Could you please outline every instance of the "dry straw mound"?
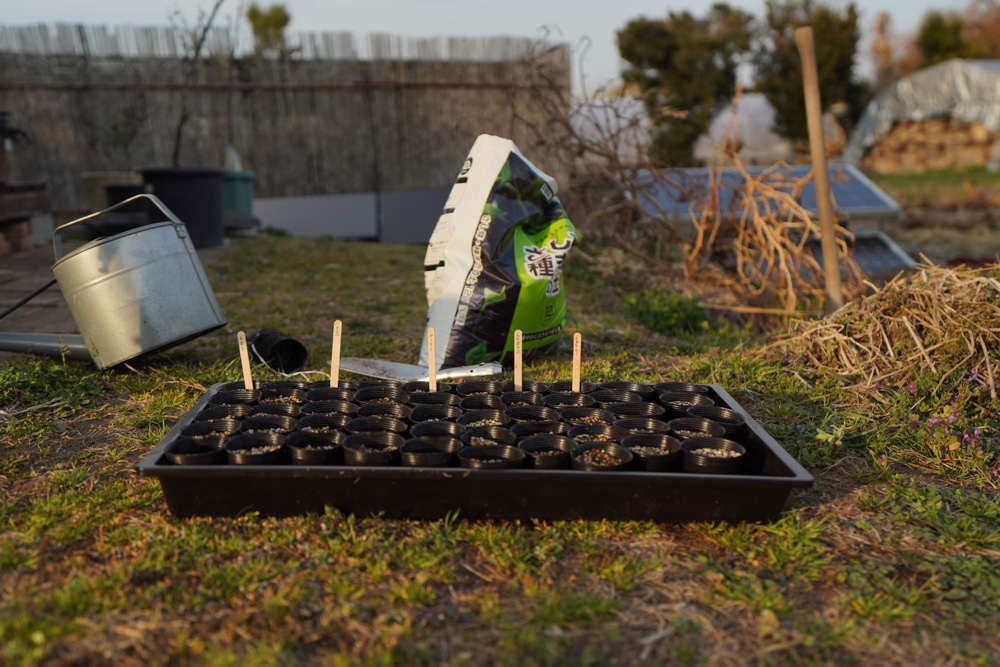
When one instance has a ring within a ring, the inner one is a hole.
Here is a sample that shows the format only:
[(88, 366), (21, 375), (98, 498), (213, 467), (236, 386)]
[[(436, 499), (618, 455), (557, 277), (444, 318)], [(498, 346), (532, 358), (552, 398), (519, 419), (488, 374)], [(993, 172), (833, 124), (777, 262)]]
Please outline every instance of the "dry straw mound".
[(977, 269), (949, 269), (926, 264), (910, 275), (900, 275), (865, 298), (847, 305), (823, 320), (795, 321), (790, 333), (769, 346), (786, 353), (791, 362), (816, 370), (840, 374), (861, 393), (876, 397), (881, 389), (906, 386), (919, 375), (929, 372), (939, 377), (938, 388), (948, 379), (977, 373), (988, 385), (992, 399), (996, 400), (995, 369), (1000, 347), (1000, 263)]

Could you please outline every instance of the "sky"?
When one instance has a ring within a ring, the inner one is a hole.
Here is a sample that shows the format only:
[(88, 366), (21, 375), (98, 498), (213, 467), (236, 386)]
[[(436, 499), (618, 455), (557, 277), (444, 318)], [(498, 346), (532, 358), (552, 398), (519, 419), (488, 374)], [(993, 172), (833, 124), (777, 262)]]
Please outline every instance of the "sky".
[[(283, 0), (293, 20), (287, 32), (352, 31), (361, 40), (368, 34), (380, 32), (409, 37), (458, 36), (495, 36), (547, 37), (551, 41), (568, 43), (573, 50), (573, 90), (591, 92), (615, 79), (621, 69), (614, 34), (634, 18), (665, 18), (669, 12), (689, 11), (698, 17), (704, 14), (709, 3), (697, 0), (669, 0), (665, 2), (630, 0), (421, 0)], [(114, 25), (169, 25), (176, 10), (189, 26), (214, 3), (210, 0), (36, 0), (29, 2), (7, 2), (0, 16), (0, 25), (75, 23)], [(883, 10), (892, 17), (892, 34), (899, 37), (916, 32), (924, 13), (930, 10), (942, 11), (969, 6), (967, 0), (856, 0), (862, 19), (862, 52), (870, 42), (876, 16)], [(729, 4), (763, 18), (765, 0), (729, 0)], [(221, 19), (236, 17), (249, 3), (244, 0), (225, 0), (220, 11)], [(861, 61), (858, 72), (863, 76), (872, 68)], [(846, 0), (828, 0), (827, 5), (843, 6)], [(257, 0), (261, 8), (275, 4), (270, 0)]]

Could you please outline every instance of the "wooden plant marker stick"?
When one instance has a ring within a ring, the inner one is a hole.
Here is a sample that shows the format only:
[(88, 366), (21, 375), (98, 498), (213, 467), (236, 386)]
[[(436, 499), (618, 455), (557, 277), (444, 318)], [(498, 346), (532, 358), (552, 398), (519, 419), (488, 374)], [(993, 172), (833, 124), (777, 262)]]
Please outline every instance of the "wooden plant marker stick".
[(428, 369), (428, 388), (430, 392), (437, 392), (436, 363), (435, 334), (434, 329), (431, 327), (427, 329), (428, 353), (429, 364)]
[(571, 390), (574, 392), (580, 392), (581, 386), (580, 378), (581, 370), (582, 340), (582, 336), (579, 332), (574, 334), (573, 339), (573, 354)]
[(239, 351), (241, 360), (244, 383), (244, 387), (248, 390), (253, 390), (253, 383), (251, 373), (251, 369), (246, 337), (244, 331), (239, 331), (237, 336), (238, 338)]
[(523, 369), (522, 365), (523, 341), (521, 329), (514, 332), (514, 347), (513, 351), (514, 357), (514, 391), (519, 392), (523, 391)]
[(801, 60), (808, 132), (812, 162), (815, 191), (821, 235), (821, 243), (827, 298), (827, 311), (832, 312), (842, 307), (844, 303), (838, 259), (833, 216), (830, 198), (830, 188), (826, 157), (825, 141), (822, 128), (822, 110), (812, 27), (807, 25), (795, 29), (794, 37)]
[(342, 322), (339, 320), (335, 320), (333, 328), (331, 365), (330, 376), (330, 387), (336, 388), (339, 384), (339, 371), (341, 351), (342, 329)]

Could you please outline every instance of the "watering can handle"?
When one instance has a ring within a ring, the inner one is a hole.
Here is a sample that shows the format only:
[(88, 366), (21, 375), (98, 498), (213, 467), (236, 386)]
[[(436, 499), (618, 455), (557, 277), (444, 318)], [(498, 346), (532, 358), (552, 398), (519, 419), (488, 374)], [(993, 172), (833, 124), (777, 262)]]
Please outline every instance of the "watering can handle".
[(88, 220), (92, 219), (143, 198), (149, 199), (159, 210), (167, 216), (168, 220), (175, 224), (183, 226), (183, 224), (155, 195), (143, 193), (129, 198), (106, 209), (66, 223), (56, 228), (53, 232), (53, 245), (56, 262), (63, 257), (62, 248), (62, 238), (60, 232), (69, 227)]

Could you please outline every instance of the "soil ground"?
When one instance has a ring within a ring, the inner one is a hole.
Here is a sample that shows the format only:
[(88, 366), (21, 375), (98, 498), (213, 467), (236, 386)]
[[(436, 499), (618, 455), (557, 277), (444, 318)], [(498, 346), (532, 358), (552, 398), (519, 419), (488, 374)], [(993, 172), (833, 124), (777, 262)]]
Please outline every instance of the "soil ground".
[[(835, 397), (795, 371), (742, 357), (727, 339), (707, 347), (654, 334), (606, 304), (620, 297), (585, 270), (566, 271), (567, 292), (574, 295), (571, 325), (589, 341), (583, 377), (689, 379), (740, 389), (738, 400), (817, 478), (814, 487), (796, 492), (781, 518), (767, 525), (659, 525), (646, 522), (557, 522), (393, 521), (331, 512), (290, 518), (188, 519), (171, 516), (157, 482), (136, 476), (135, 465), (212, 383), (238, 377), (237, 366), (221, 361), (237, 329), (284, 326), (315, 351), (309, 368), (321, 367), (333, 320), (341, 316), (351, 336), (351, 354), (399, 360), (419, 342), (423, 266), (420, 248), (325, 242), (309, 243), (275, 237), (200, 254), (231, 326), (218, 337), (206, 336), (125, 373), (97, 373), (81, 364), (1, 363), (26, 388), (24, 398), (0, 407), (18, 415), (18, 427), (0, 436), (0, 664), (206, 664), (425, 664), (469, 665), (588, 664), (998, 664), (1000, 524), (994, 480), (953, 473), (950, 462), (913, 468), (911, 449), (930, 438), (905, 436), (906, 459), (880, 425), (898, 428), (937, 409), (906, 393), (893, 409), (830, 406)], [(0, 303), (10, 304), (51, 277), (51, 247), (5, 258), (0, 266)], [(57, 288), (0, 322), (2, 331), (72, 332), (75, 326)], [(529, 369), (540, 380), (564, 379), (569, 354), (564, 350)], [(976, 424), (960, 410), (958, 424)], [(962, 251), (984, 249), (981, 239)], [(936, 241), (925, 253), (947, 249)]]
[(911, 178), (876, 179), (877, 184), (901, 205), (899, 220), (885, 223), (882, 229), (919, 263), (923, 257), (938, 265), (966, 264), (971, 265), (996, 261), (1000, 253), (1000, 175), (977, 174), (966, 180), (956, 177), (934, 179), (932, 175), (923, 180), (917, 177)]

